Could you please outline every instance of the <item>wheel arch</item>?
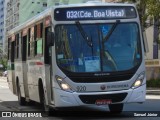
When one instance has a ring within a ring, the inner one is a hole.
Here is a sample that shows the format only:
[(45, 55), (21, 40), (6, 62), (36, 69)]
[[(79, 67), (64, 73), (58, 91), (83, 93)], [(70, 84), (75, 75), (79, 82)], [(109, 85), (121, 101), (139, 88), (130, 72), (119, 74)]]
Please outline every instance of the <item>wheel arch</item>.
[[(43, 95), (44, 95), (45, 99), (46, 99), (46, 103), (48, 106), (48, 102), (46, 89), (45, 84), (42, 79), (43, 78), (39, 78), (38, 83), (38, 87), (39, 95), (39, 99), (40, 103), (41, 103)], [(45, 93), (46, 93), (46, 94), (45, 95)]]
[[(17, 91), (19, 86), (18, 87), (19, 82), (19, 79), (17, 75), (16, 78), (16, 95), (18, 95)], [(20, 89), (20, 88), (19, 87), (19, 89)]]

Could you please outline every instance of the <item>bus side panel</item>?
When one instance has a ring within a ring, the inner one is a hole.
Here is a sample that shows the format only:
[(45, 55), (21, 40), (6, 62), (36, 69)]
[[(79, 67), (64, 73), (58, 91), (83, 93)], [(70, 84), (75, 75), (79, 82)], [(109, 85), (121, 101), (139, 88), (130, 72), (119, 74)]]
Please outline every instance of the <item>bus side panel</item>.
[(34, 96), (34, 95), (33, 92), (34, 94), (34, 90), (33, 81), (35, 80), (34, 76), (35, 78), (34, 73), (36, 75), (34, 67), (32, 64), (32, 61), (28, 61), (28, 74), (27, 72), (28, 80), (28, 84), (29, 94), (29, 98), (34, 101), (36, 96)]
[(45, 71), (43, 73), (45, 77), (44, 86), (45, 84), (44, 88), (47, 92), (46, 97), (45, 95), (46, 99), (47, 101), (48, 99), (48, 104), (54, 104), (50, 102), (53, 102), (53, 92), (52, 83), (51, 79), (52, 81), (51, 77), (50, 72), (51, 74), (50, 69), (50, 65), (45, 65)]
[(19, 61), (15, 62), (15, 72), (16, 70), (15, 75), (15, 80), (17, 81), (18, 80), (20, 86), (21, 96), (24, 97), (25, 97), (24, 90), (23, 77), (23, 73), (22, 62), (17, 62)]
[(28, 67), (25, 61), (22, 65), (23, 65), (23, 77), (24, 89), (24, 93), (25, 97), (29, 98), (29, 94), (28, 83), (28, 76), (27, 75)]
[(36, 65), (36, 63), (40, 63), (39, 61), (35, 60), (36, 61), (32, 60), (34, 61), (29, 61), (28, 64), (28, 82), (29, 94), (29, 98), (34, 101), (39, 102), (40, 102), (39, 95), (39, 88), (38, 84), (39, 80), (44, 78), (42, 74), (42, 69), (44, 69), (44, 66), (42, 65)]
[(14, 64), (13, 64), (10, 62), (8, 62), (8, 79), (7, 77), (8, 81), (9, 88), (13, 93), (14, 94), (18, 93), (17, 92), (16, 86), (15, 75)]
[(15, 84), (11, 81), (16, 81), (13, 79), (15, 79), (13, 75), (14, 75), (14, 71), (12, 70), (8, 70), (8, 79), (7, 77), (8, 81), (8, 85), (10, 90), (15, 94), (17, 94), (13, 92), (16, 91), (14, 89), (16, 88), (13, 88), (13, 84)]

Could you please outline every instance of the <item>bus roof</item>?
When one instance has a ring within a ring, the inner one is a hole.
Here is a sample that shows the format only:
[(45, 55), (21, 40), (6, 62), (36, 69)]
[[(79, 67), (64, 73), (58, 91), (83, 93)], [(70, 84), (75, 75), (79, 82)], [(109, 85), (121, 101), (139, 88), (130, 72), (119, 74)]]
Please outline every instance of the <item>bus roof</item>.
[(48, 8), (42, 12), (33, 17), (25, 22), (16, 27), (9, 31), (7, 35), (10, 36), (19, 31), (22, 29), (28, 28), (26, 27), (29, 26), (36, 22), (37, 22), (42, 19), (50, 15), (51, 15), (52, 11), (57, 8), (64, 8), (79, 7), (83, 7), (87, 6), (85, 7), (94, 6), (130, 6), (135, 7), (135, 5), (134, 4), (122, 3), (113, 3), (97, 2), (86, 2), (88, 3), (73, 4), (65, 5), (61, 5), (53, 6), (49, 8)]
[(62, 5), (54, 6), (54, 8), (58, 8), (65, 7), (63, 8), (67, 7), (65, 8), (70, 7), (81, 7), (84, 6), (82, 7), (87, 6), (85, 7), (90, 6), (131, 6), (135, 7), (135, 4), (123, 3), (114, 3), (100, 2), (93, 2), (95, 1), (91, 2), (90, 1), (85, 3), (74, 4)]

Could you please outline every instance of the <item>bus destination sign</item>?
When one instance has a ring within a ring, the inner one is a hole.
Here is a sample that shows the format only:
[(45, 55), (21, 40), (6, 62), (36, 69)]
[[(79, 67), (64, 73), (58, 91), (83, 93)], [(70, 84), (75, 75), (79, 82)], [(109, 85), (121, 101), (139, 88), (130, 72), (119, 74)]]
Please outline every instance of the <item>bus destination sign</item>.
[(114, 18), (119, 17), (126, 17), (125, 10), (123, 9), (110, 9), (108, 10), (101, 11), (95, 10), (92, 11), (94, 12), (88, 11), (83, 11), (85, 10), (77, 11), (66, 11), (66, 18), (69, 19), (76, 19), (81, 18), (79, 19), (84, 18), (109, 18), (116, 17)]
[(82, 7), (74, 8), (59, 8), (55, 9), (54, 16), (55, 14), (55, 20), (59, 21), (82, 20), (98, 20), (115, 19), (126, 19), (133, 18), (137, 17), (135, 10), (133, 7), (117, 7), (113, 6), (115, 7), (90, 7), (86, 8)]

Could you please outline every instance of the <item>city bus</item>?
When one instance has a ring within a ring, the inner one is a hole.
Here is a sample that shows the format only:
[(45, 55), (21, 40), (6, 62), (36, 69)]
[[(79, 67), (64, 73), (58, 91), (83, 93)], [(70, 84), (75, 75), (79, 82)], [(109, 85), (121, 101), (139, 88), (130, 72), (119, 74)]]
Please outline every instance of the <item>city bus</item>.
[(122, 113), (124, 104), (133, 103), (145, 103), (146, 87), (145, 65), (144, 58), (145, 49), (138, 12), (137, 11), (135, 6), (131, 4), (115, 3), (96, 3), (88, 2), (90, 3), (54, 6), (35, 16), (26, 22), (8, 32), (7, 38), (8, 42), (8, 79), (9, 87), (14, 94), (18, 96), (19, 105), (24, 105), (30, 101), (34, 101), (40, 103), (45, 111), (50, 111), (50, 108), (54, 109), (71, 107), (86, 106), (105, 106), (109, 108), (110, 112)]

